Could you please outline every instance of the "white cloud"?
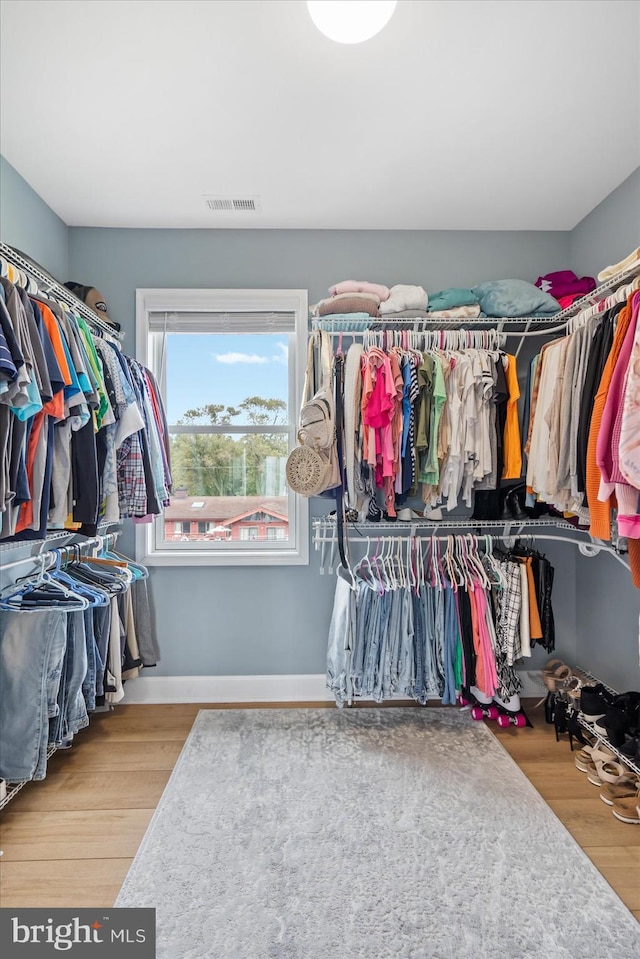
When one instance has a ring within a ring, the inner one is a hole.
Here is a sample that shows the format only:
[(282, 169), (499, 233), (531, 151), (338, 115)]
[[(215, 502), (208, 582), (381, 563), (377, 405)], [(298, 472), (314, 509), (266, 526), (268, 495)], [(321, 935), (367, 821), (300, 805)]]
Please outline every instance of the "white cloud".
[(231, 352), (223, 354), (213, 354), (214, 359), (218, 362), (230, 365), (237, 364), (266, 364), (270, 362), (269, 358), (255, 354), (251, 354), (235, 352)]
[(280, 351), (280, 353), (272, 358), (273, 361), (285, 366), (288, 365), (288, 348), (287, 344), (283, 343), (276, 343), (277, 346)]

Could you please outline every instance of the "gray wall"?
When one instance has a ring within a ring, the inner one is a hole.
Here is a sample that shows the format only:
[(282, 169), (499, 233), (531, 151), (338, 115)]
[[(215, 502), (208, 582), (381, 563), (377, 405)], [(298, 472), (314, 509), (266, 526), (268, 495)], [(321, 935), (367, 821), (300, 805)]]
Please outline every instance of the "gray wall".
[[(626, 255), (640, 240), (636, 214), (640, 206), (640, 174), (638, 170), (571, 233), (471, 233), (283, 231), (204, 231), (69, 229), (4, 159), (0, 159), (1, 238), (23, 249), (59, 278), (98, 286), (108, 300), (111, 313), (128, 334), (124, 347), (134, 352), (134, 303), (136, 287), (307, 287), (312, 302), (324, 295), (330, 282), (353, 275), (383, 282), (419, 282), (431, 290), (509, 275), (533, 280), (540, 274), (569, 266), (579, 273), (592, 272)], [(151, 586), (163, 659), (158, 675), (318, 673), (324, 671), (325, 647), (333, 590), (333, 578), (319, 575), (319, 555), (312, 550), (309, 568), (153, 568)], [(637, 624), (638, 598), (623, 568), (608, 557), (585, 560), (570, 545), (554, 545), (546, 550), (556, 567), (555, 600), (558, 655), (589, 664), (615, 686), (638, 686)], [(546, 658), (539, 650), (529, 664), (534, 667)], [(327, 508), (314, 500), (315, 513)], [(132, 535), (126, 536), (124, 545), (132, 546)]]
[[(576, 553), (577, 646), (580, 662), (587, 665), (606, 682), (619, 689), (640, 689), (638, 617), (640, 610), (640, 591), (632, 586), (629, 573), (613, 558), (604, 556), (588, 559)], [(640, 245), (640, 167), (578, 224), (570, 236), (571, 268), (579, 275), (596, 275), (603, 267), (620, 261)]]
[[(388, 283), (401, 282), (420, 283), (432, 291), (450, 285), (466, 285), (485, 279), (512, 276), (535, 280), (538, 275), (569, 264), (569, 238), (567, 233), (495, 233), (417, 232), (134, 230), (73, 228), (70, 232), (70, 267), (78, 282), (95, 284), (107, 298), (112, 317), (120, 322), (128, 335), (124, 346), (133, 352), (135, 291), (137, 287), (235, 287), (308, 288), (311, 302), (325, 295), (330, 283), (350, 276)], [(333, 577), (319, 575), (319, 557), (313, 549), (309, 568), (290, 567), (196, 568), (152, 568), (151, 586), (163, 661), (157, 675), (323, 673), (325, 668), (325, 654), (334, 583)], [(575, 654), (575, 561), (573, 548), (556, 547), (559, 565), (556, 609), (560, 653), (572, 659)], [(316, 500), (313, 506), (321, 513), (329, 508)], [(546, 658), (538, 652), (531, 666)]]
[(570, 267), (579, 275), (591, 275), (595, 277), (604, 267), (619, 262), (640, 245), (640, 166), (625, 181), (586, 216), (574, 229), (570, 235)]
[(4, 158), (0, 155), (0, 239), (10, 245), (17, 247), (36, 261), (62, 283), (71, 278), (68, 274), (69, 256), (69, 230), (66, 225)]

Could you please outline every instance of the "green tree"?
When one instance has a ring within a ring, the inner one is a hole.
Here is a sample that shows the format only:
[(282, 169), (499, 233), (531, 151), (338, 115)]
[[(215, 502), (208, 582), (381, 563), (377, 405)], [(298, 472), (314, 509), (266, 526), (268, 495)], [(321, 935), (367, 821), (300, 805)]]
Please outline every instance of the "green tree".
[[(281, 433), (220, 434), (181, 433), (172, 435), (171, 448), (174, 489), (184, 488), (189, 496), (259, 495), (280, 490), (283, 465), (287, 452), (287, 436)], [(186, 411), (178, 425), (227, 425), (241, 417), (253, 426), (281, 425), (285, 423), (287, 407), (283, 400), (252, 396), (243, 400), (237, 408), (220, 404), (210, 404)]]

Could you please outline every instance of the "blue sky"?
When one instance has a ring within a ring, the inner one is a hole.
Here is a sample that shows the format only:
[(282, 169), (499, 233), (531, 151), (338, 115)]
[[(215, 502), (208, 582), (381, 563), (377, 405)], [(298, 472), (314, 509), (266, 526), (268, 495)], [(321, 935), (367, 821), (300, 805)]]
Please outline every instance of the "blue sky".
[[(287, 357), (287, 336), (281, 334), (168, 334), (166, 358), (167, 384), (167, 412), (169, 424), (176, 423), (186, 410), (210, 403), (235, 406), (251, 395), (287, 400), (288, 382)], [(240, 417), (235, 423), (242, 423)]]

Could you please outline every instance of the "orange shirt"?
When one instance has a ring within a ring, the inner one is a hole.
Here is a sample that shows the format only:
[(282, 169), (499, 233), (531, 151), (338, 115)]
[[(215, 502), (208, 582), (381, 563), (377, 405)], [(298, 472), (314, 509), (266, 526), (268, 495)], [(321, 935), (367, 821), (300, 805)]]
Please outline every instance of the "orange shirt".
[(593, 537), (608, 541), (611, 537), (611, 507), (610, 500), (603, 502), (598, 499), (601, 476), (597, 463), (597, 440), (602, 421), (607, 395), (613, 374), (632, 316), (630, 299), (618, 315), (613, 342), (600, 382), (594, 402), (588, 441), (586, 467), (586, 492), (590, 515), (590, 526), (589, 533)]
[(507, 354), (508, 365), (505, 373), (509, 394), (503, 440), (504, 464), (502, 475), (502, 479), (519, 479), (522, 471), (522, 459), (520, 429), (518, 417), (518, 401), (520, 394), (517, 373), (516, 356)]

